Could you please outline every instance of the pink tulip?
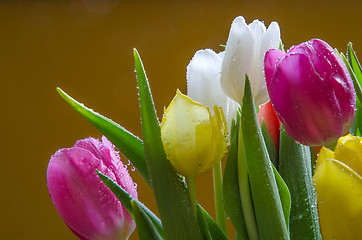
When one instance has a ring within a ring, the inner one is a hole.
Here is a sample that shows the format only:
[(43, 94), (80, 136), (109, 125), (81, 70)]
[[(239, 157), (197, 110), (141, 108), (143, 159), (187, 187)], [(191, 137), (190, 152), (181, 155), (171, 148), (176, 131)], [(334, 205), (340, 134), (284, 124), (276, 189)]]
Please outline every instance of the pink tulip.
[(275, 110), (289, 135), (296, 140), (306, 145), (313, 146), (334, 144), (338, 138), (347, 133), (353, 122), (356, 104), (356, 98), (352, 80), (345, 65), (333, 48), (323, 41), (318, 39), (313, 39), (294, 47), (286, 53), (280, 50), (272, 49), (267, 52), (264, 59), (266, 80), (269, 96)]
[(90, 137), (82, 140), (77, 141), (73, 148), (60, 149), (51, 157), (47, 171), (47, 184), (51, 198), (58, 212), (68, 226), (80, 239), (103, 240), (128, 239), (135, 228), (135, 224), (130, 215), (115, 196), (101, 180), (98, 176), (95, 170), (97, 169), (115, 181), (135, 198), (137, 198), (137, 192), (134, 184), (126, 168), (122, 163), (119, 156), (111, 142), (102, 136), (102, 142)]

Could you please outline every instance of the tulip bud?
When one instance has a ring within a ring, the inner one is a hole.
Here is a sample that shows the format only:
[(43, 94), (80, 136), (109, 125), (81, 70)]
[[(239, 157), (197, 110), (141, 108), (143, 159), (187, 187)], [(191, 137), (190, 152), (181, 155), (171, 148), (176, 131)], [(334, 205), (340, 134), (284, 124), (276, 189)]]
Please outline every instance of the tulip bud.
[(214, 116), (211, 116), (208, 108), (200, 104), (195, 102), (178, 90), (175, 97), (165, 111), (161, 125), (161, 135), (164, 148), (168, 158), (176, 170), (185, 177), (195, 176), (215, 166), (222, 158), (225, 154), (227, 145), (226, 138), (226, 122), (221, 108), (214, 106)]
[(258, 115), (258, 121), (261, 126), (263, 119), (265, 123), (270, 136), (273, 141), (273, 142), (278, 153), (279, 149), (280, 131), (280, 129), (281, 123), (276, 114), (272, 106), (270, 101), (265, 104), (261, 106)]
[(130, 215), (120, 202), (107, 186), (103, 183), (96, 173), (96, 169), (112, 179), (135, 198), (137, 198), (137, 192), (134, 184), (126, 168), (122, 163), (118, 154), (114, 149), (114, 146), (103, 136), (101, 142), (93, 138), (89, 138), (77, 141), (73, 148), (60, 149), (51, 157), (47, 171), (47, 184), (51, 198), (58, 212), (65, 222), (68, 227), (81, 239), (90, 239), (109, 240), (128, 239), (135, 228), (135, 224)]
[(220, 83), (221, 64), (223, 59), (224, 52), (217, 54), (213, 51), (209, 49), (197, 51), (187, 67), (187, 95), (195, 101), (200, 103), (209, 108), (212, 115), (213, 113), (213, 106), (216, 105), (222, 108), (225, 115), (228, 129), (230, 129), (232, 119), (236, 119), (236, 114), (237, 110), (240, 106), (239, 104), (227, 96), (222, 89)]
[(245, 82), (245, 74), (249, 76), (251, 86), (256, 105), (260, 105), (268, 101), (269, 97), (265, 82), (264, 71), (264, 56), (267, 50), (279, 48), (280, 41), (280, 30), (277, 22), (272, 22), (267, 29), (263, 23), (257, 20), (253, 21), (251, 24), (247, 25), (244, 18), (240, 16), (234, 20), (231, 27), (221, 68), (221, 77), (220, 79), (222, 88), (229, 97), (241, 104), (243, 98)]
[(322, 145), (326, 146), (334, 144), (338, 138), (347, 133), (354, 120), (356, 101), (355, 93), (352, 80), (345, 65), (338, 55), (328, 44), (317, 38), (294, 47), (287, 53), (274, 49), (267, 52), (265, 56), (265, 72), (267, 85), (271, 102), (280, 119), (285, 126), (287, 133), (296, 140), (306, 145), (313, 146)]
[(362, 232), (360, 224), (362, 221), (362, 180), (361, 176), (362, 172), (362, 142), (360, 138), (348, 135), (339, 139), (334, 152), (323, 147), (317, 159), (316, 171), (313, 179), (317, 195), (319, 215), (323, 239), (334, 239), (338, 240), (353, 239), (362, 239)]

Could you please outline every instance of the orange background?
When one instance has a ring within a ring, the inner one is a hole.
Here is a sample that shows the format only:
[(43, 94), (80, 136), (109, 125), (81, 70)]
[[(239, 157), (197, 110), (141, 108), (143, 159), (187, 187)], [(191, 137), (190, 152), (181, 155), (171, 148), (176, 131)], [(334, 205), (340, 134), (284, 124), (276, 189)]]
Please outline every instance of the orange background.
[[(232, 21), (238, 15), (243, 15), (248, 23), (255, 19), (263, 20), (268, 25), (274, 20), (279, 22), (283, 42), (286, 49), (312, 38), (321, 38), (345, 53), (347, 43), (351, 41), (362, 59), (361, 16), (362, 2), (349, 0), (337, 2), (327, 1), (197, 1), (103, 1), (85, 0), (81, 1), (0, 1), (0, 35), (1, 125), (1, 204), (0, 233), (1, 239), (23, 240), (56, 239), (76, 239), (64, 224), (51, 202), (46, 185), (46, 168), (51, 155), (59, 148), (71, 147), (77, 140), (91, 136), (101, 138), (101, 134), (66, 104), (56, 92), (56, 87), (60, 87), (79, 101), (117, 122), (141, 138), (140, 118), (132, 51), (135, 46), (141, 54), (149, 79), (159, 117), (174, 95), (177, 88), (186, 94), (185, 67), (198, 49), (211, 48), (221, 52), (220, 44), (225, 44)], [(210, 171), (198, 177), (198, 200), (213, 216), (211, 178)], [(139, 199), (154, 211), (155, 207), (152, 193), (136, 172), (130, 172), (138, 185)], [(139, 239), (136, 231), (130, 239)]]

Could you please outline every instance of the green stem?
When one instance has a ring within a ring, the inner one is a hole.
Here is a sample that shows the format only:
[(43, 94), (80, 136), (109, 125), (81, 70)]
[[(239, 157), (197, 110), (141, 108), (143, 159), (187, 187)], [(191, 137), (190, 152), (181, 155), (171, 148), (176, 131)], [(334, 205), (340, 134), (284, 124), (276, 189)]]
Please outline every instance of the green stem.
[(249, 180), (246, 162), (244, 148), (242, 129), (241, 123), (239, 129), (238, 152), (238, 168), (239, 188), (241, 200), (242, 208), (245, 220), (245, 222), (248, 234), (250, 240), (259, 240), (258, 233), (256, 224), (256, 220), (250, 192)]
[(227, 235), (226, 218), (223, 206), (222, 195), (222, 167), (221, 160), (213, 169), (213, 175), (214, 193), (215, 207), (216, 217), (216, 221), (219, 226), (223, 232)]
[(196, 191), (196, 176), (186, 177), (188, 189), (190, 201), (194, 211), (195, 216), (197, 217), (197, 208)]

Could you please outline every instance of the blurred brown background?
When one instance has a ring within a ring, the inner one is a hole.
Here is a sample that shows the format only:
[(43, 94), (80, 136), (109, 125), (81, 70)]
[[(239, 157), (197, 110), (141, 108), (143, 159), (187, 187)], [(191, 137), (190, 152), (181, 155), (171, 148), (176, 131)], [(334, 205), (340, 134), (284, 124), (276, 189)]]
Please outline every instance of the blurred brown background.
[[(258, 1), (109, 1), (84, 0), (80, 1), (0, 1), (0, 44), (1, 116), (0, 120), (1, 138), (1, 194), (0, 200), (1, 212), (0, 233), (1, 239), (25, 240), (46, 239), (76, 239), (62, 221), (51, 202), (46, 185), (46, 168), (51, 155), (59, 148), (71, 147), (79, 139), (91, 136), (101, 138), (101, 134), (67, 105), (55, 91), (58, 86), (83, 103), (119, 123), (136, 135), (141, 136), (139, 108), (132, 53), (133, 46), (139, 50), (149, 78), (159, 117), (174, 95), (177, 88), (186, 93), (185, 73), (187, 64), (198, 49), (211, 48), (221, 52), (219, 45), (226, 42), (232, 20), (239, 15), (243, 15), (248, 23), (256, 19), (263, 20), (268, 25), (274, 20), (279, 22), (285, 49), (312, 38), (321, 38), (340, 50), (345, 51), (347, 42), (351, 41), (362, 59), (362, 36), (360, 28), (362, 21), (359, 15), (362, 8), (362, 2), (357, 0), (333, 1), (284, 1), (280, 0)], [(198, 178), (198, 200), (213, 214), (211, 181), (211, 173), (206, 173)], [(153, 195), (136, 172), (130, 172), (138, 185), (139, 199), (155, 211)], [(131, 238), (138, 239), (136, 231)]]

